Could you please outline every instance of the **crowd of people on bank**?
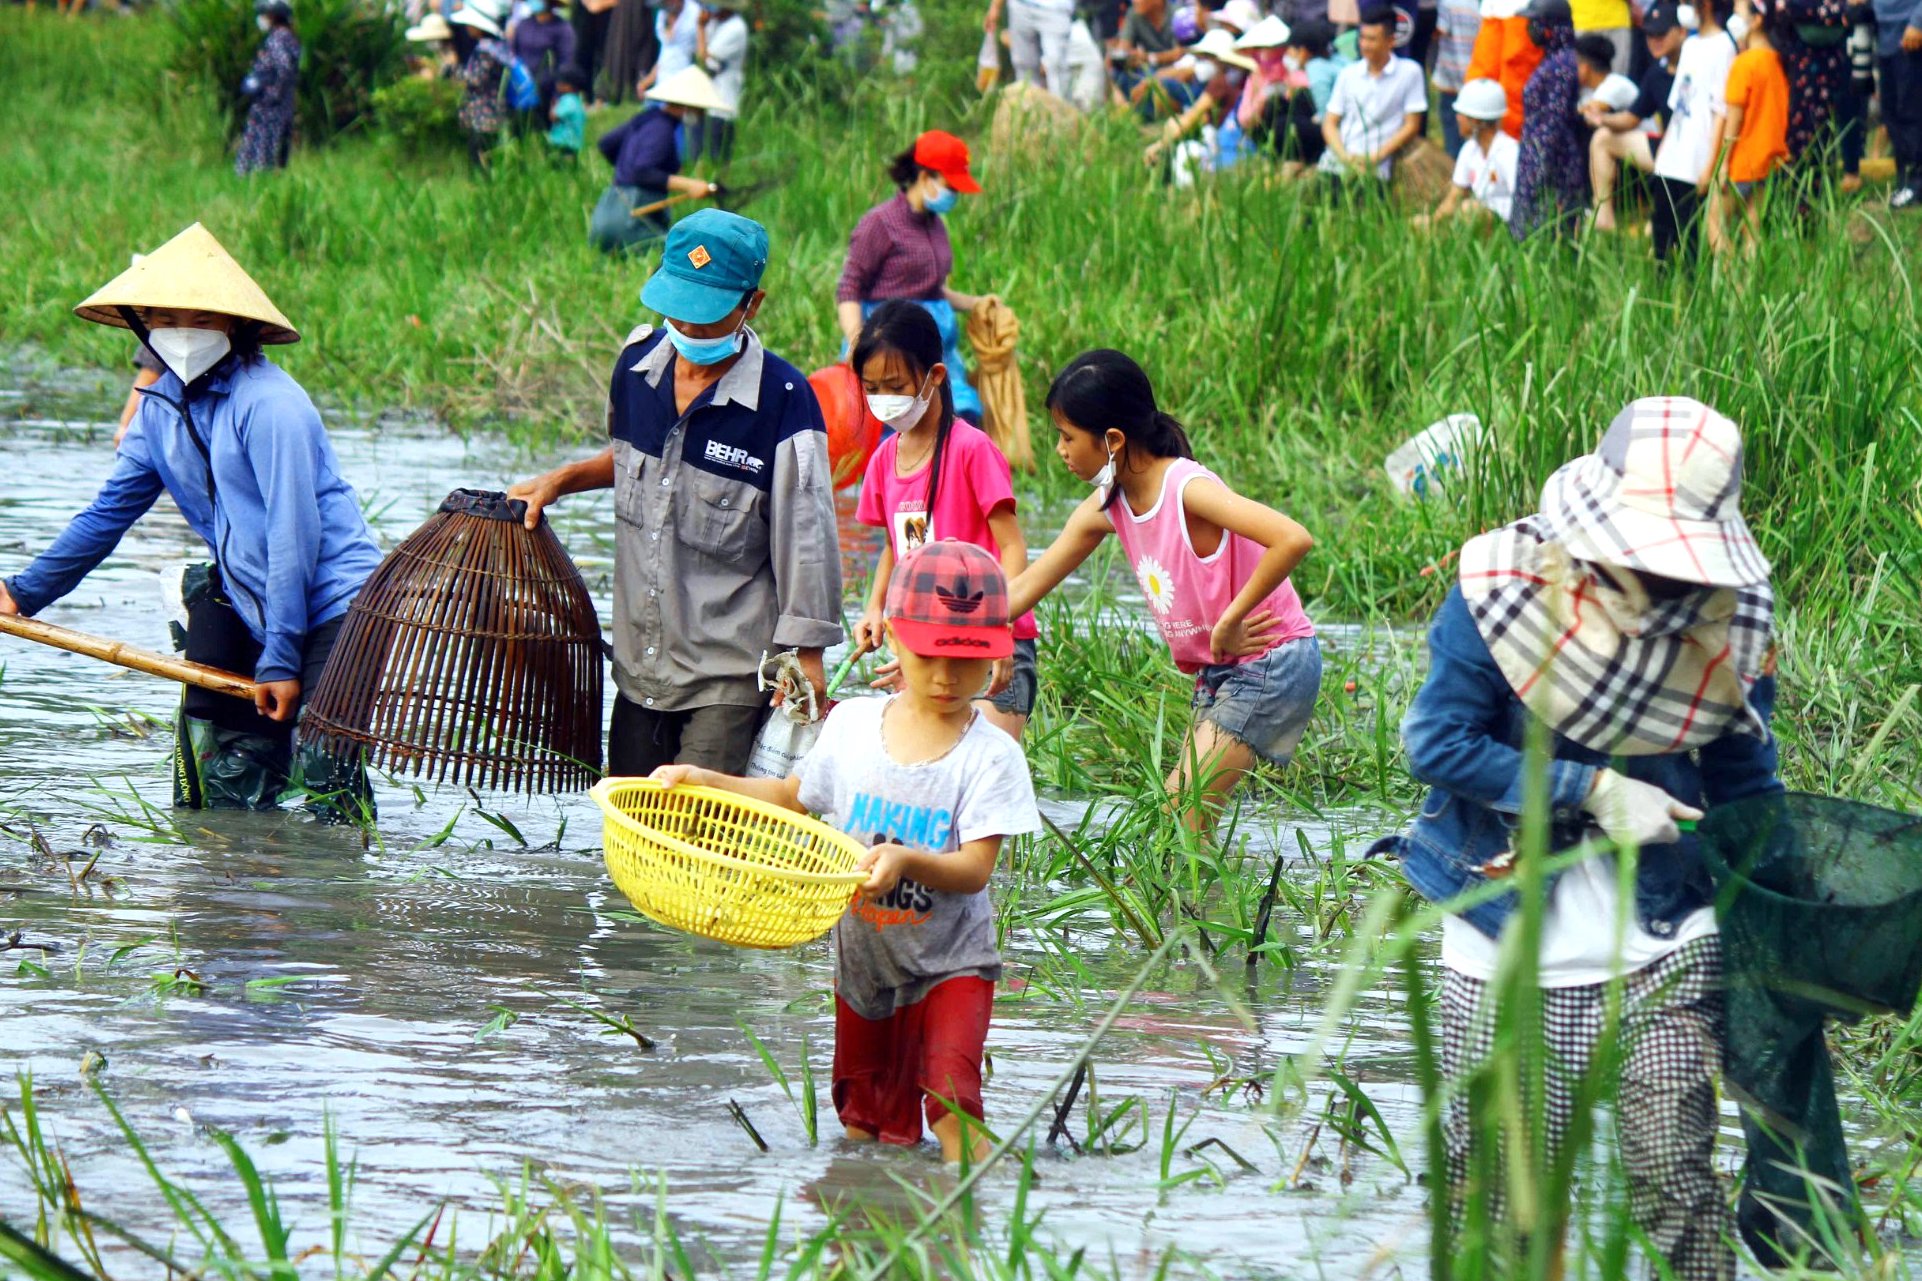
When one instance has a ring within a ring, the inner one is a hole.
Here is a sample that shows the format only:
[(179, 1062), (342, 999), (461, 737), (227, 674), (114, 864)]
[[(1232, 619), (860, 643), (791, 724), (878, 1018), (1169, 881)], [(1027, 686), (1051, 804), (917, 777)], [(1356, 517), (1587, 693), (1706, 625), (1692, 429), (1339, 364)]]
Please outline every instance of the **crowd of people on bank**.
[[(1839, 169), (1842, 192), (1856, 191), (1877, 103), (1895, 168), (1889, 206), (1910, 209), (1922, 198), (1922, 5), (1912, 0), (1694, 0), (1443, 0), (1413, 6), (1350, 0), (1280, 0), (1266, 13), (1259, 0), (1095, 2), (1084, 0), (1007, 0), (1007, 43), (1015, 79), (1083, 110), (1130, 109), (1161, 130), (1145, 157), (1184, 184), (1203, 172), (1272, 159), (1284, 177), (1313, 177), (1347, 194), (1382, 192), (1432, 133), (1454, 167), (1445, 199), (1415, 219), (1421, 226), (1460, 216), (1499, 219), (1519, 238), (1538, 229), (1616, 231), (1626, 168), (1645, 176), (1650, 235), (1664, 258), (1702, 229), (1718, 250), (1757, 234), (1764, 200), (1784, 188), (1799, 208)], [(1002, 20), (1003, 0), (994, 0), (985, 21), (991, 36)]]

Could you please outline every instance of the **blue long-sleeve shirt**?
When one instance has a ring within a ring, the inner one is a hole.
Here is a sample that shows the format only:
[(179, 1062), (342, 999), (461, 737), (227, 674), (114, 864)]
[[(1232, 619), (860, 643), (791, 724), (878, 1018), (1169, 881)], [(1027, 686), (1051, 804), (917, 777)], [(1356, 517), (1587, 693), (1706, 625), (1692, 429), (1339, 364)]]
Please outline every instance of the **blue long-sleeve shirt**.
[(649, 107), (598, 138), (597, 147), (614, 167), (615, 185), (665, 191), (669, 177), (679, 172), (681, 162), (675, 143), (676, 119), (658, 107)]
[[(1401, 723), (1410, 772), (1431, 789), (1417, 818), (1404, 833), (1376, 846), (1399, 854), (1409, 883), (1429, 901), (1441, 903), (1487, 882), (1481, 871), (1493, 857), (1512, 848), (1524, 798), (1524, 746), (1531, 716), (1513, 692), (1481, 636), (1458, 585), (1438, 610), (1428, 633), (1429, 672)], [(1628, 776), (1659, 787), (1675, 799), (1706, 809), (1781, 792), (1775, 739), (1731, 731), (1693, 751), (1625, 757), (1618, 768)], [(1637, 869), (1636, 904), (1642, 927), (1661, 938), (1671, 935), (1682, 916), (1708, 902), (1712, 887), (1694, 835), (1686, 833), (1676, 845), (1644, 847)], [(1552, 821), (1580, 827), (1582, 804), (1609, 758), (1557, 735), (1546, 768)], [(1518, 901), (1512, 892), (1466, 910), (1463, 918), (1494, 939)], [(1765, 725), (1773, 712), (1775, 678), (1764, 675), (1750, 691), (1750, 702)]]
[(211, 456), (216, 501), (208, 502), (208, 467), (177, 408), (183, 385), (169, 370), (146, 393), (121, 445), (114, 468), (92, 502), (28, 568), (6, 582), (21, 612), (31, 615), (72, 591), (165, 491), (213, 552), (237, 611), (262, 650), (253, 675), (260, 682), (295, 679), (300, 671), (302, 643), (310, 630), (343, 614), (381, 558), (352, 487), (342, 478), (335, 453), (312, 401), (295, 380), (263, 357), (244, 363), (231, 358), (198, 384), (190, 409)]

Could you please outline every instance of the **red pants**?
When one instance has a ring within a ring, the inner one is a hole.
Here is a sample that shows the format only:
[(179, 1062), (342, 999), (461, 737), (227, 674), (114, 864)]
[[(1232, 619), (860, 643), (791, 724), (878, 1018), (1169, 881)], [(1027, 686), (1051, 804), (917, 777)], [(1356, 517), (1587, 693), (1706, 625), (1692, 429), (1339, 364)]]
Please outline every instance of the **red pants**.
[(884, 1142), (911, 1145), (921, 1142), (923, 1113), (930, 1125), (951, 1113), (949, 1106), (978, 1120), (983, 1117), (981, 1065), (993, 1000), (993, 982), (963, 975), (943, 981), (917, 1003), (898, 1009), (888, 1019), (866, 1020), (836, 997), (836, 1041), (832, 1073), (832, 1097), (841, 1124), (875, 1135)]

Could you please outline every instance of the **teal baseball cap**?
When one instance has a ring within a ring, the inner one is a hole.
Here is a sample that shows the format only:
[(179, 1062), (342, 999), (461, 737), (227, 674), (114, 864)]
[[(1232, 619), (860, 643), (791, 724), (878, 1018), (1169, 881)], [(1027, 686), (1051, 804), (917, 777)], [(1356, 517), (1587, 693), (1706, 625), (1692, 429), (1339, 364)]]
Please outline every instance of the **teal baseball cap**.
[(720, 320), (742, 303), (746, 295), (758, 288), (768, 260), (769, 238), (766, 229), (756, 221), (722, 210), (707, 207), (673, 223), (666, 238), (662, 263), (644, 285), (639, 297), (644, 306), (670, 319), (695, 324), (710, 324)]

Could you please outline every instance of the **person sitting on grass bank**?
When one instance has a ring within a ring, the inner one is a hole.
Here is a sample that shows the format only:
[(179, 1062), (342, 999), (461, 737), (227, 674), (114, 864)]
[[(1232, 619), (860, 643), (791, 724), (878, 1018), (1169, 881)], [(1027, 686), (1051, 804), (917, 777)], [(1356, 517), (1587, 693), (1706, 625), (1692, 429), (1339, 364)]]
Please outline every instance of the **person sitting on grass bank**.
[[(1017, 515), (1009, 462), (988, 436), (976, 426), (956, 419), (938, 326), (923, 308), (907, 300), (890, 300), (871, 313), (852, 352), (850, 363), (861, 379), (869, 412), (891, 430), (870, 458), (860, 490), (857, 520), (883, 529), (887, 538), (875, 570), (866, 611), (854, 630), (854, 644), (864, 653), (886, 642), (885, 601), (898, 564), (914, 548), (945, 538), (981, 547), (996, 556), (1005, 573), (1019, 574), (1029, 562)], [(1015, 649), (1010, 656), (996, 660), (989, 690), (978, 706), (989, 721), (1019, 742), (1036, 699), (1036, 626), (1031, 614), (1022, 614), (1014, 623)], [(894, 683), (889, 673), (876, 686)]]
[(555, 95), (549, 110), (549, 128), (544, 137), (556, 159), (576, 160), (584, 143), (586, 119), (584, 96), (586, 85), (586, 75), (577, 67), (570, 64), (561, 68), (555, 79)]
[(1456, 158), (1451, 187), (1440, 206), (1431, 214), (1417, 214), (1412, 222), (1420, 229), (1439, 224), (1457, 216), (1472, 218), (1492, 215), (1505, 224), (1511, 213), (1520, 145), (1500, 129), (1507, 107), (1506, 96), (1500, 84), (1492, 80), (1468, 81), (1453, 98), (1462, 145)]
[(512, 487), (508, 496), (525, 501), (530, 530), (545, 508), (566, 494), (615, 489), (614, 672), (617, 689), (608, 742), (609, 774), (638, 776), (673, 761), (737, 773), (745, 769), (768, 704), (757, 683), (763, 651), (795, 649), (818, 697), (825, 693), (821, 650), (841, 640), (842, 580), (826, 437), (818, 404), (803, 374), (765, 348), (750, 324), (762, 305), (769, 239), (762, 225), (723, 210), (702, 209), (675, 223), (640, 301), (665, 319), (662, 331), (645, 324), (631, 332), (613, 367), (608, 394), (608, 449)]
[(1115, 350), (1093, 350), (1074, 358), (1054, 379), (1045, 400), (1057, 431), (1056, 456), (1096, 492), (1077, 506), (1059, 537), (1011, 586), (1011, 609), (1024, 614), (1087, 559), (1110, 533), (1117, 537), (1177, 668), (1194, 676), (1194, 721), (1166, 786), (1192, 831), (1206, 831), (1219, 807), (1258, 759), (1288, 765), (1308, 724), (1322, 679), (1322, 649), (1289, 577), (1314, 544), (1309, 532), (1289, 517), (1235, 493), (1195, 459), (1182, 426), (1158, 409), (1148, 377), (1131, 358)]
[(870, 875), (834, 930), (836, 1015), (831, 1098), (849, 1139), (913, 1145), (922, 1141), (924, 1115), (948, 1163), (986, 1155), (982, 1066), (996, 983), (1002, 971), (988, 886), (1004, 840), (1041, 830), (1029, 769), (1019, 745), (991, 724), (974, 703), (988, 683), (991, 663), (1013, 652), (1007, 584), (993, 556), (977, 546), (944, 539), (905, 554), (888, 587), (885, 610), (889, 644), (901, 664), (901, 692), (889, 698), (844, 700), (826, 718), (820, 737), (792, 777), (752, 780), (679, 764), (657, 768), (652, 776), (668, 784), (718, 787), (797, 812), (815, 812), (869, 848), (858, 866)]
[(1394, 160), (1403, 148), (1420, 136), (1427, 106), (1426, 77), (1418, 65), (1394, 54), (1396, 11), (1383, 7), (1363, 12), (1359, 35), (1361, 60), (1344, 68), (1337, 79), (1321, 126), (1326, 147), (1317, 166), (1335, 189), (1347, 194), (1379, 194), (1392, 177)]
[(166, 365), (161, 377), (139, 392), (142, 402), (117, 452), (114, 468), (93, 501), (27, 569), (0, 584), (0, 613), (32, 616), (73, 591), (164, 492), (206, 546), (215, 563), (190, 569), (182, 586), (189, 617), (185, 658), (251, 676), (259, 685), (253, 702), (188, 687), (175, 725), (175, 804), (195, 808), (274, 808), (288, 791), (306, 792), (309, 807), (327, 820), (372, 820), (372, 798), (363, 767), (297, 745), (296, 718), (326, 665), (352, 600), (380, 562), (380, 553), (312, 402), (302, 388), (261, 353), (262, 345), (293, 343), (300, 336), (259, 287), (198, 222), (97, 291), (75, 310), (85, 320), (128, 329)]
[(1595, 207), (1594, 230), (1613, 231), (1617, 226), (1614, 198), (1620, 164), (1625, 161), (1645, 174), (1654, 171), (1654, 149), (1660, 138), (1670, 94), (1673, 88), (1676, 58), (1685, 36), (1671, 0), (1659, 0), (1644, 12), (1642, 28), (1650, 61), (1639, 82), (1636, 100), (1628, 109), (1616, 109), (1601, 101), (1592, 101), (1583, 108), (1584, 119), (1594, 129), (1589, 148), (1590, 179)]
[(668, 233), (672, 218), (665, 203), (671, 197), (711, 197), (721, 190), (716, 183), (682, 174), (675, 132), (679, 126), (697, 127), (701, 113), (723, 106), (707, 74), (696, 67), (687, 67), (646, 91), (649, 105), (599, 138), (596, 146), (614, 168), (613, 181), (600, 197), (590, 218), (589, 241), (604, 252), (617, 253), (655, 242)]
[[(1499, 895), (1443, 917), (1441, 1039), (1451, 1105), (1443, 1127), (1449, 1182), (1445, 1211), (1457, 1217), (1457, 1250), (1519, 1267), (1525, 1226), (1511, 1221), (1502, 1205), (1520, 1172), (1503, 1166), (1509, 1152), (1561, 1151), (1592, 1071), (1608, 1071), (1631, 1217), (1664, 1276), (1718, 1281), (1734, 1276), (1729, 1203), (1716, 1169), (1717, 1075), (1722, 1055), (1721, 955), (1711, 881), (1690, 823), (1712, 809), (1782, 792), (1769, 722), (1774, 699), (1770, 571), (1739, 512), (1743, 444), (1737, 426), (1696, 400), (1664, 396), (1634, 401), (1615, 418), (1596, 450), (1550, 476), (1537, 514), (1472, 540), (1461, 551), (1459, 577), (1428, 630), (1429, 670), (1401, 725), (1411, 773), (1432, 789), (1414, 825), (1370, 851), (1398, 854), (1409, 885), (1442, 906), (1514, 875), (1529, 784), (1524, 752), (1543, 729), (1551, 850), (1573, 849), (1586, 840), (1640, 849), (1624, 896), (1614, 853), (1599, 852), (1547, 880), (1536, 958), (1504, 956), (1501, 941), (1520, 927), (1516, 894)], [(1546, 1135), (1508, 1133), (1487, 1081), (1507, 968), (1520, 962), (1540, 989), (1539, 1026), (1519, 1029), (1519, 1042), (1546, 1054)], [(1620, 1041), (1602, 1045), (1601, 1031), (1619, 1007)], [(1562, 1221), (1552, 1205), (1531, 1216), (1534, 1224)]]

